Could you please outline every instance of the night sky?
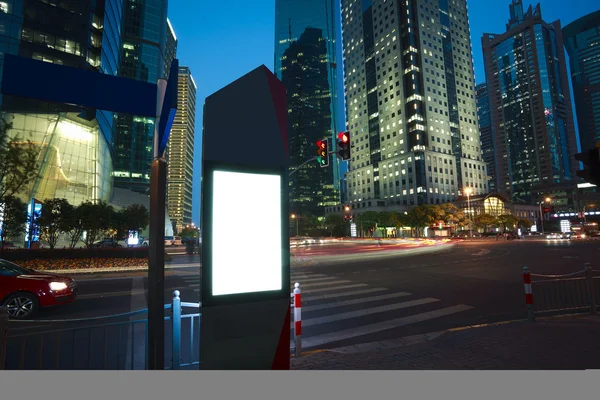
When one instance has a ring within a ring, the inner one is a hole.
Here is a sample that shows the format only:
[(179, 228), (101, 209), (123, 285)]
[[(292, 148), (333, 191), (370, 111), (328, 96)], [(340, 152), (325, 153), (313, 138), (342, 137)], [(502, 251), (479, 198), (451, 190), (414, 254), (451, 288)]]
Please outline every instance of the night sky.
[[(202, 109), (205, 98), (219, 89), (262, 64), (272, 70), (274, 59), (274, 8), (275, 0), (249, 0), (208, 1), (170, 0), (168, 13), (178, 39), (178, 49), (177, 54), (181, 65), (190, 67), (198, 87), (197, 98), (195, 163), (193, 221), (198, 224), (200, 211), (200, 188)], [(468, 0), (475, 67), (476, 82), (480, 83), (485, 80), (481, 47), (481, 37), (484, 32), (500, 34), (504, 32), (509, 16), (509, 5), (512, 0)], [(582, 16), (600, 8), (596, 0), (542, 0), (541, 4), (543, 17), (548, 23), (560, 19), (563, 26)], [(536, 3), (524, 0), (525, 8)]]

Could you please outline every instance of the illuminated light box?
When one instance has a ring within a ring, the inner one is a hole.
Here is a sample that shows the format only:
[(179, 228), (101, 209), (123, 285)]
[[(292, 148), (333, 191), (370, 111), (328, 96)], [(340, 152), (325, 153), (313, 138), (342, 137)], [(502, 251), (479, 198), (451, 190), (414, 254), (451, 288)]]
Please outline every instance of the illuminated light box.
[[(212, 284), (213, 296), (274, 291), (282, 291), (282, 264), (281, 175), (248, 173), (214, 170), (213, 175), (212, 248)], [(248, 226), (252, 234), (239, 236), (240, 226)]]

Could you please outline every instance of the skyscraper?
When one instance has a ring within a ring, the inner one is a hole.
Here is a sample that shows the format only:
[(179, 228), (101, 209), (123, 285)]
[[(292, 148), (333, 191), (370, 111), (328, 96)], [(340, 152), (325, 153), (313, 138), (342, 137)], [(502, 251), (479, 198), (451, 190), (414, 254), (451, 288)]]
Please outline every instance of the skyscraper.
[(486, 164), (488, 180), (489, 192), (496, 192), (495, 162), (494, 145), (490, 113), (488, 89), (486, 83), (482, 83), (476, 86), (476, 96), (477, 110), (481, 142), (482, 153), (483, 159)]
[[(337, 119), (338, 110), (336, 44), (336, 14), (339, 10), (337, 3), (332, 0), (276, 0), (275, 37), (275, 74), (284, 84), (288, 90), (288, 134), (290, 138), (290, 171), (296, 170), (300, 165), (310, 158), (316, 156), (316, 140), (329, 138), (333, 150), (338, 130), (343, 129)], [(329, 167), (316, 170), (317, 166), (316, 161), (290, 176), (290, 210), (297, 213), (322, 214), (322, 207), (339, 203), (339, 191), (340, 171), (338, 157), (330, 157)], [(311, 179), (310, 174), (318, 174), (319, 179)]]
[[(106, 111), (86, 112), (82, 114), (81, 108), (65, 104), (57, 104), (34, 100), (5, 96), (1, 99), (3, 116), (14, 125), (10, 134), (18, 134), (22, 137), (29, 137), (40, 150), (40, 162), (38, 174), (21, 195), (26, 202), (34, 197), (40, 200), (57, 197), (66, 199), (76, 205), (86, 200), (100, 200), (110, 201), (112, 194), (112, 159), (110, 145), (114, 137), (115, 125), (114, 114)], [(105, 74), (118, 75), (123, 9), (123, 0), (52, 2), (27, 0), (19, 2), (0, 2), (0, 53), (11, 54), (57, 64), (97, 71)], [(0, 73), (3, 65), (3, 57), (0, 61)]]
[(347, 127), (351, 133), (353, 148), (347, 176), (348, 198), (355, 208), (379, 205), (399, 205), (436, 204), (452, 201), (462, 194), (464, 188), (472, 188), (472, 194), (482, 194), (488, 191), (485, 164), (482, 159), (476, 112), (474, 78), (466, 1), (390, 0), (383, 2), (342, 0), (342, 10)]
[(178, 41), (173, 28), (171, 24), (169, 19), (167, 19), (167, 27), (165, 49), (164, 66), (164, 70), (163, 75), (165, 79), (168, 79), (169, 74), (172, 61), (176, 58), (177, 52)]
[[(124, 77), (152, 83), (156, 83), (158, 78), (164, 77), (165, 61), (165, 52), (167, 29), (167, 0), (125, 0), (123, 36), (123, 41), (119, 74)], [(148, 193), (150, 185), (150, 169), (153, 153), (154, 119), (139, 116), (119, 114), (117, 120), (117, 134), (114, 140), (115, 157), (114, 162), (114, 186), (142, 193)]]
[(596, 11), (581, 18), (567, 25), (563, 29), (566, 50), (569, 55), (571, 74), (571, 80), (573, 85), (574, 99), (576, 107), (580, 142), (582, 151), (594, 147), (596, 143), (600, 141), (600, 11)]
[(574, 179), (575, 161), (571, 156), (577, 149), (567, 77), (560, 20), (549, 24), (543, 20), (539, 3), (535, 9), (530, 6), (525, 13), (521, 0), (513, 0), (510, 6), (510, 19), (506, 27), (506, 32), (501, 34), (484, 34), (482, 40), (485, 65), (485, 71), (489, 94), (496, 161), (497, 191), (528, 201), (536, 201), (533, 194), (548, 188), (571, 183)]
[(196, 103), (196, 92), (197, 88), (189, 68), (181, 66), (178, 73), (178, 108), (171, 131), (168, 149), (167, 197), (168, 197), (167, 211), (172, 220), (176, 222), (177, 230), (180, 231), (187, 224), (191, 223), (192, 213), (192, 193), (195, 121)]

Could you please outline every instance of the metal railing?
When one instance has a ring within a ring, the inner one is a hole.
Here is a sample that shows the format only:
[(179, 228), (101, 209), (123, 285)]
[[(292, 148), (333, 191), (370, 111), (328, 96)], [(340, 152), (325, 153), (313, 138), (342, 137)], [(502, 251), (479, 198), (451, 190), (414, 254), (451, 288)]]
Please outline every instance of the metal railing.
[[(74, 319), (50, 320), (6, 320), (6, 314), (0, 315), (0, 370), (5, 369), (57, 369), (61, 370), (82, 369), (140, 370), (148, 368), (148, 331), (147, 308), (126, 313), (97, 317)], [(201, 303), (181, 302), (179, 290), (173, 293), (172, 303), (163, 305), (165, 310), (171, 309), (170, 315), (165, 315), (165, 359), (171, 359), (171, 364), (164, 369), (178, 369), (200, 365), (199, 347), (193, 344), (199, 342), (201, 313), (199, 311)], [(183, 308), (199, 309), (197, 313), (182, 313)]]
[(533, 299), (533, 311), (536, 313), (556, 313), (574, 311), (589, 311), (595, 315), (598, 303), (600, 299), (600, 276), (594, 276), (594, 272), (599, 274), (600, 270), (593, 270), (587, 262), (583, 270), (566, 274), (537, 274), (531, 273), (531, 278), (540, 278), (538, 279), (531, 279), (531, 288)]

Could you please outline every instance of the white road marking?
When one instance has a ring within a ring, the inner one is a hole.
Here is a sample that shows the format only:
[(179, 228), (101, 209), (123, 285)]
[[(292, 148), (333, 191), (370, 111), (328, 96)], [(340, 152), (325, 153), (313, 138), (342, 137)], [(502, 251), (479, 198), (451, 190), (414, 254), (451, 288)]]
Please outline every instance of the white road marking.
[(385, 288), (372, 288), (368, 289), (355, 291), (332, 294), (319, 295), (315, 296), (309, 294), (302, 296), (302, 302), (305, 303), (318, 300), (329, 299), (335, 298), (336, 299), (344, 297), (348, 297), (352, 296), (365, 294), (379, 292), (389, 290)]
[[(398, 303), (358, 310), (326, 316), (314, 318), (302, 319), (302, 326), (306, 327), (355, 318), (365, 316), (407, 308), (439, 301), (438, 299), (430, 298), (416, 300)], [(293, 322), (290, 326), (293, 327)]]
[(326, 309), (330, 308), (341, 307), (352, 305), (385, 300), (401, 297), (409, 296), (411, 293), (403, 292), (397, 292), (399, 293), (394, 293), (376, 296), (336, 302), (316, 305), (312, 306), (303, 306), (302, 309), (303, 312), (307, 312)]
[(310, 348), (338, 341), (371, 334), (417, 323), (472, 309), (474, 307), (463, 305), (458, 305), (449, 307), (390, 320), (372, 324), (355, 327), (348, 329), (310, 337), (303, 336), (302, 340), (304, 348)]
[(326, 277), (311, 279), (301, 280), (297, 280), (302, 284), (303, 284), (315, 282), (328, 281), (338, 279), (337, 277), (331, 276), (330, 277)]
[(323, 282), (309, 283), (307, 284), (301, 281), (300, 282), (301, 288), (306, 287), (310, 288), (318, 286), (323, 286), (341, 284), (351, 283), (351, 281), (347, 280), (335, 280), (337, 281)]
[(306, 290), (305, 293), (311, 293), (324, 292), (338, 290), (356, 288), (370, 286), (367, 284), (353, 284), (351, 285), (340, 286), (332, 287), (322, 288), (311, 290)]

